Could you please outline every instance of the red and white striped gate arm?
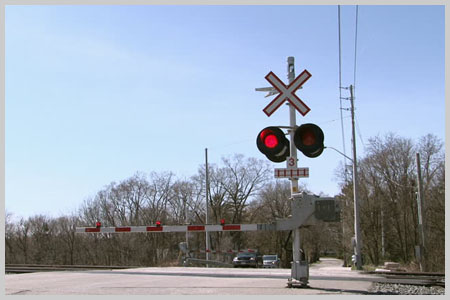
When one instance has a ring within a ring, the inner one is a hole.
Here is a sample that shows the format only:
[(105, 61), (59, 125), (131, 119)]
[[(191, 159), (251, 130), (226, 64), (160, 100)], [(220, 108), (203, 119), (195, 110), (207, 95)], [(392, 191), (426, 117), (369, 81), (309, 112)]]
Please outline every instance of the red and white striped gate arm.
[(76, 233), (124, 233), (131, 232), (129, 233), (138, 232), (206, 232), (204, 231), (213, 232), (236, 231), (248, 231), (271, 230), (276, 230), (275, 224), (230, 224), (226, 225), (187, 225), (143, 226), (136, 226), (114, 227), (76, 227)]
[(247, 253), (257, 252), (257, 250), (255, 249), (248, 249), (242, 250), (244, 249), (238, 250), (231, 250), (233, 249), (225, 250), (211, 250), (205, 249), (207, 250), (201, 250), (198, 252), (203, 253), (218, 253), (216, 254), (227, 253), (231, 254), (238, 253), (244, 253), (249, 252)]

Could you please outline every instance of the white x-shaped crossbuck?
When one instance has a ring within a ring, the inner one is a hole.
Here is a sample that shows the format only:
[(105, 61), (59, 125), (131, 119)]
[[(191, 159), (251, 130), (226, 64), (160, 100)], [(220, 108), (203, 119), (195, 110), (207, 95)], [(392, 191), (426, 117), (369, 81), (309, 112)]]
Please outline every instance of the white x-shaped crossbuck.
[(265, 78), (279, 93), (263, 110), (266, 115), (269, 116), (280, 106), (287, 100), (304, 116), (311, 110), (300, 98), (295, 95), (295, 91), (303, 85), (312, 75), (306, 70), (305, 70), (297, 77), (287, 86), (271, 71)]

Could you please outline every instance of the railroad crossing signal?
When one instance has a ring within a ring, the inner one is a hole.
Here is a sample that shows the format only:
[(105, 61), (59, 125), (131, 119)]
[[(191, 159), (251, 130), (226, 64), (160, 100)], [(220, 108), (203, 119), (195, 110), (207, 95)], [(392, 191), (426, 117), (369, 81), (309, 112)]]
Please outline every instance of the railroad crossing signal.
[[(264, 128), (258, 135), (256, 143), (259, 150), (270, 160), (277, 163), (285, 161), (290, 154), (290, 142), (285, 136), (282, 130), (279, 127), (272, 126)], [(294, 139), (294, 143), (297, 149), (301, 151), (306, 156), (312, 158), (318, 157), (323, 152), (324, 146), (324, 134), (320, 127), (311, 123), (303, 124), (295, 130)], [(295, 177), (309, 177), (299, 175)], [(275, 173), (280, 175), (282, 173)]]
[(303, 85), (312, 75), (305, 69), (300, 75), (293, 80), (290, 84), (286, 86), (272, 71), (265, 77), (268, 82), (279, 92), (279, 95), (272, 100), (263, 110), (266, 115), (269, 116), (279, 107), (287, 100), (291, 104), (304, 116), (311, 110), (299, 97), (295, 95), (295, 91)]
[[(298, 194), (298, 178), (303, 177), (309, 177), (309, 168), (297, 168), (297, 153), (296, 148), (301, 151), (304, 155), (311, 158), (318, 157), (323, 151), (324, 147), (323, 143), (324, 137), (322, 130), (316, 124), (304, 124), (299, 127), (296, 124), (296, 110), (304, 116), (311, 110), (300, 98), (295, 95), (295, 91), (301, 87), (312, 75), (305, 69), (298, 77), (295, 77), (294, 64), (294, 57), (288, 57), (288, 75), (289, 85), (285, 85), (273, 72), (269, 72), (265, 78), (273, 87), (257, 88), (256, 91), (267, 91), (269, 96), (279, 94), (262, 110), (268, 117), (286, 101), (289, 102), (289, 128), (290, 141), (285, 138), (280, 128), (274, 127), (267, 127), (258, 134), (257, 141), (257, 148), (273, 162), (282, 162), (287, 160), (287, 169), (275, 169), (275, 178), (283, 177), (291, 179), (291, 195), (294, 199)], [(300, 231), (299, 227), (294, 227), (293, 234), (293, 262), (291, 270), (291, 280), (295, 279), (300, 281), (302, 286), (306, 285), (308, 281), (308, 263), (302, 260), (300, 253)], [(313, 212), (314, 208), (304, 206), (301, 210)], [(305, 196), (303, 201), (297, 202), (304, 204), (312, 199)]]

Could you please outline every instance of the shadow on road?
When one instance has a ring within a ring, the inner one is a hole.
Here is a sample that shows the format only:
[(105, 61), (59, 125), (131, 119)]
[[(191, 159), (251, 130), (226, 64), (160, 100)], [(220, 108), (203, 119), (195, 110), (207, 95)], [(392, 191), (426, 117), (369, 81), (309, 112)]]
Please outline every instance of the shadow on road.
[[(398, 295), (394, 293), (386, 293), (374, 292), (358, 290), (345, 289), (331, 288), (326, 288), (312, 287), (308, 286), (307, 288), (303, 287), (303, 289), (307, 289), (311, 290), (329, 292), (329, 293), (346, 294), (354, 294), (373, 295)], [(285, 287), (288, 288), (290, 287)]]

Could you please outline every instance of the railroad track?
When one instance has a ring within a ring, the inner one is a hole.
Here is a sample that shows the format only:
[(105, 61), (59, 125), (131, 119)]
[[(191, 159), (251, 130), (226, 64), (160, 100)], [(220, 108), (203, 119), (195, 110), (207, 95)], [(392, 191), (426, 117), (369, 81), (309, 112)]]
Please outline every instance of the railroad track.
[(106, 270), (119, 269), (138, 268), (135, 266), (106, 266), (84, 265), (50, 265), (28, 264), (5, 264), (5, 273), (14, 274), (24, 273), (43, 272), (66, 271), (71, 271), (92, 270)]
[(403, 284), (415, 285), (430, 286), (438, 286), (445, 287), (445, 273), (423, 272), (385, 272), (375, 271), (373, 272), (368, 272), (366, 273), (379, 275), (384, 276), (378, 282), (382, 283)]

